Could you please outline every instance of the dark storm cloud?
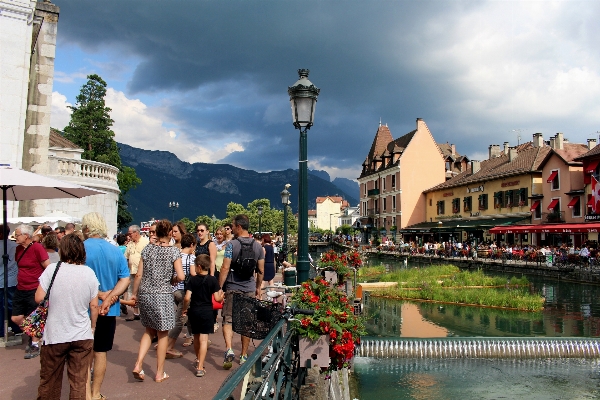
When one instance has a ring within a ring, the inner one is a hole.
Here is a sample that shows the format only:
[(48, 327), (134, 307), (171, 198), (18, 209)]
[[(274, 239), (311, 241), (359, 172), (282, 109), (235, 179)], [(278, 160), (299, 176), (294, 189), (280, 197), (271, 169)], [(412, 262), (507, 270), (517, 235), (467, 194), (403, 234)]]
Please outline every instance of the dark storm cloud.
[[(259, 170), (283, 169), (297, 166), (297, 135), (292, 128), (286, 89), (295, 82), (297, 68), (311, 68), (310, 78), (322, 91), (318, 101), (315, 125), (309, 134), (309, 158), (320, 159), (323, 165), (344, 168), (361, 167), (380, 119), (389, 125), (395, 138), (414, 129), (416, 117), (424, 118), (438, 142), (455, 142), (462, 154), (484, 151), (493, 138), (519, 126), (523, 119), (507, 113), (505, 118), (494, 120), (477, 112), (477, 107), (494, 110), (496, 98), (480, 99), (480, 94), (457, 82), (464, 78), (465, 68), (451, 53), (461, 33), (461, 16), (477, 12), (482, 2), (412, 1), (248, 1), (241, 2), (107, 1), (55, 0), (61, 8), (59, 42), (75, 44), (91, 52), (112, 48), (141, 59), (128, 85), (129, 95), (180, 92), (180, 96), (170, 96), (170, 115), (201, 144), (207, 131), (225, 136), (241, 131), (250, 133), (243, 144), (247, 151), (233, 153), (221, 161)], [(488, 21), (480, 19), (473, 21), (484, 29)], [(469, 113), (469, 102), (477, 104)]]

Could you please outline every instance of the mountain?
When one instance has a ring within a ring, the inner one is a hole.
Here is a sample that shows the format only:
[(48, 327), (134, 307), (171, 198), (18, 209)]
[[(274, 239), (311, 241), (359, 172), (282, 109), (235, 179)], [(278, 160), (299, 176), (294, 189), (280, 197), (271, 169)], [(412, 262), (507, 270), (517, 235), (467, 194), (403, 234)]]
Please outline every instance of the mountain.
[[(339, 188), (344, 192), (353, 197), (360, 198), (360, 187), (358, 182), (345, 178), (337, 177), (332, 182), (335, 186)], [(359, 203), (351, 203), (352, 206), (355, 206)]]
[(323, 170), (313, 170), (309, 169), (308, 172), (308, 173), (316, 176), (326, 181), (330, 182), (331, 180), (329, 173)]
[[(291, 184), (291, 206), (296, 214), (298, 203), (298, 171), (292, 169), (263, 173), (239, 168), (226, 164), (190, 163), (181, 161), (172, 153), (165, 151), (153, 151), (140, 149), (123, 144), (118, 144), (123, 165), (135, 168), (137, 174), (142, 180), (142, 184), (128, 193), (127, 198), (129, 206), (128, 210), (133, 214), (135, 224), (153, 218), (172, 218), (172, 212), (168, 206), (171, 201), (179, 202), (179, 207), (175, 212), (175, 220), (187, 217), (193, 220), (200, 215), (214, 215), (221, 219), (225, 217), (227, 203), (233, 202), (246, 206), (255, 199), (266, 198), (270, 200), (272, 208), (282, 209), (280, 193), (286, 184)], [(336, 195), (342, 196), (352, 205), (358, 204), (358, 199), (348, 194), (330, 182), (314, 175), (308, 174), (308, 197), (310, 210), (316, 207), (315, 201), (317, 196)]]

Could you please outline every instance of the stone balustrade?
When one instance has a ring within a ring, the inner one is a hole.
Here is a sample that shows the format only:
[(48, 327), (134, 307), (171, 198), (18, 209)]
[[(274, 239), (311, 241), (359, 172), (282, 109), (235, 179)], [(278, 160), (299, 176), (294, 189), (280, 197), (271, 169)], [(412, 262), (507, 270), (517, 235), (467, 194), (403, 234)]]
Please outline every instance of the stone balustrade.
[(117, 182), (118, 168), (107, 164), (88, 160), (57, 157), (50, 156), (49, 159), (49, 175), (53, 176), (59, 179), (65, 180), (85, 186), (95, 187), (106, 190), (106, 189), (119, 191)]

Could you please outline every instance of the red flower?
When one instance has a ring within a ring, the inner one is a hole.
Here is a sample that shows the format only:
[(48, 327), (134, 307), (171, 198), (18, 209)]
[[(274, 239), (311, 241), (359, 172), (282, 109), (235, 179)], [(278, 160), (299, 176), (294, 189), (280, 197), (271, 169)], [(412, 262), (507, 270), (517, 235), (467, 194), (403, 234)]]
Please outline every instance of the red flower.
[(305, 318), (301, 320), (301, 325), (304, 327), (308, 327), (310, 323), (310, 319), (306, 318)]

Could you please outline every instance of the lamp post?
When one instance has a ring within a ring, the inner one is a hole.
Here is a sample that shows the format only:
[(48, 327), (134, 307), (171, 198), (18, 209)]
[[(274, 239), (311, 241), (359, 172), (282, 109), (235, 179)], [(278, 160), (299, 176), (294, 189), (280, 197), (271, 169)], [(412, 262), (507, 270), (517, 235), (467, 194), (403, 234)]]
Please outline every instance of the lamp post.
[(215, 215), (213, 213), (212, 218), (212, 232), (214, 236), (215, 233), (215, 229), (216, 219), (217, 219)]
[(172, 201), (174, 202), (169, 202), (169, 207), (172, 211), (172, 222), (176, 222), (174, 220), (174, 214), (175, 210), (179, 207), (179, 204), (180, 203)]
[(283, 233), (283, 251), (286, 256), (287, 261), (287, 242), (288, 236), (287, 215), (287, 211), (290, 197), (290, 193), (287, 189), (292, 185), (286, 183), (284, 190), (280, 193), (282, 202), (284, 209)]
[(258, 215), (259, 219), (258, 229), (259, 233), (259, 236), (262, 237), (261, 223), (261, 219), (263, 211), (263, 206), (261, 205), (260, 204), (257, 208)]
[(316, 104), (320, 89), (316, 88), (308, 79), (309, 69), (298, 69), (299, 79), (294, 85), (288, 88), (288, 92), (290, 99), (293, 122), (294, 127), (299, 130), (300, 134), (299, 149), (299, 175), (298, 230), (298, 246), (297, 279), (298, 283), (302, 283), (308, 279), (310, 266), (308, 255), (308, 179), (307, 156), (307, 132), (313, 124)]

